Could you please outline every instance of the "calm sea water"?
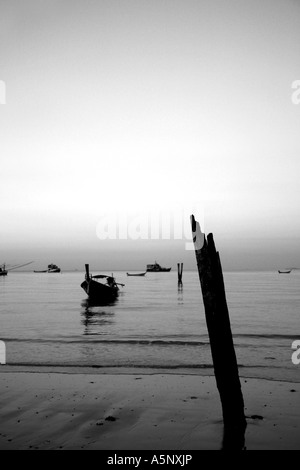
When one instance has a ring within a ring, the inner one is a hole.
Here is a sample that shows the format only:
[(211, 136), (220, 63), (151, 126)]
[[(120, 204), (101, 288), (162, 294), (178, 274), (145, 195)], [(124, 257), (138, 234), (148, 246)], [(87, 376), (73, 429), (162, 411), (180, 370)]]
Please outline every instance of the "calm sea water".
[[(125, 372), (132, 368), (150, 372), (161, 370), (172, 372), (203, 374), (213, 374), (212, 363), (199, 281), (197, 272), (183, 272), (183, 289), (179, 292), (177, 284), (177, 273), (147, 273), (145, 277), (127, 277), (125, 272), (115, 272), (116, 281), (126, 284), (114, 305), (106, 306), (88, 306), (85, 293), (80, 286), (85, 273), (38, 274), (34, 273), (9, 272), (8, 277), (0, 277), (0, 339), (6, 342), (7, 364), (14, 366), (35, 366), (37, 371), (43, 366), (56, 367), (112, 367)], [(300, 271), (293, 271), (288, 275), (271, 272), (232, 272), (224, 273), (226, 292), (236, 352), (241, 376), (265, 378), (300, 382), (300, 366), (293, 365), (291, 344), (296, 339), (300, 339)]]

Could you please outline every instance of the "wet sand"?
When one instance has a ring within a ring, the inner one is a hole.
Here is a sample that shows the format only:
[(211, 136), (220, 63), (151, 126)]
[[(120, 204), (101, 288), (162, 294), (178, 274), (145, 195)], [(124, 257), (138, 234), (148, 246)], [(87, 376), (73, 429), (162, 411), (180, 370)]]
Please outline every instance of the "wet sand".
[[(223, 432), (222, 412), (214, 377), (167, 374), (127, 374), (35, 372), (11, 372), (3, 368), (0, 372), (0, 449), (92, 449), (115, 450), (205, 450), (222, 448)], [(245, 449), (300, 449), (300, 384), (241, 378), (247, 418), (247, 428), (245, 434)]]

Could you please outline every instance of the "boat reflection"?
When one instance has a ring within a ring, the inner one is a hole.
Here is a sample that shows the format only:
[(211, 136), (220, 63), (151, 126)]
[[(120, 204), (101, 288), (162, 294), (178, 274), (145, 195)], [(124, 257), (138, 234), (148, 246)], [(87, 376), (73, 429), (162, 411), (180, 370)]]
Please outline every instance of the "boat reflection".
[(109, 308), (115, 304), (115, 301), (105, 305), (93, 302), (88, 299), (82, 302), (81, 305), (83, 308), (81, 312), (81, 324), (85, 326), (84, 335), (96, 335), (103, 334), (103, 326), (109, 325), (113, 323), (114, 311)]
[(90, 308), (91, 309), (99, 307), (108, 307), (116, 305), (117, 301), (118, 303), (118, 298), (108, 301), (101, 301), (88, 298), (82, 301), (81, 305), (87, 312)]
[(178, 282), (178, 294), (177, 298), (178, 302), (178, 305), (182, 305), (184, 304), (183, 297), (183, 286), (182, 282)]

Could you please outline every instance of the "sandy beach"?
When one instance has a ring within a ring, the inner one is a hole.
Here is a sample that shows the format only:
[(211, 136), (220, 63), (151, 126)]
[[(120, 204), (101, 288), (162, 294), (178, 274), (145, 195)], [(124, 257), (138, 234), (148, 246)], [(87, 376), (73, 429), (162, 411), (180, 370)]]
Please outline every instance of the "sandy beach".
[[(222, 448), (223, 430), (221, 407), (214, 377), (157, 373), (152, 375), (144, 374), (84, 373), (13, 371), (3, 368), (0, 372), (1, 396), (0, 449), (91, 449), (114, 450), (206, 450)], [(245, 434), (245, 449), (300, 449), (300, 384), (241, 378), (247, 418), (247, 428)]]

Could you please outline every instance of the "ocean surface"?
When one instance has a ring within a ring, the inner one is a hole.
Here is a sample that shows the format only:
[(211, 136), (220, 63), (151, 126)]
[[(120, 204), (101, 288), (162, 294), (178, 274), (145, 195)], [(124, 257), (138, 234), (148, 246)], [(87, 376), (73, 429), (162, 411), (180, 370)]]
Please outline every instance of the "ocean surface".
[[(145, 277), (127, 277), (125, 272), (114, 272), (117, 282), (125, 283), (116, 302), (107, 306), (90, 306), (80, 285), (84, 278), (84, 272), (64, 272), (56, 274), (10, 271), (7, 277), (0, 277), (0, 339), (6, 343), (6, 363), (12, 367), (34, 367), (37, 372), (45, 366), (52, 370), (60, 367), (67, 368), (110, 368), (119, 373), (133, 370), (149, 373), (160, 371), (172, 373), (213, 375), (212, 362), (199, 280), (197, 272), (183, 272), (183, 289), (178, 291), (177, 272), (163, 273), (147, 273)], [(234, 342), (241, 377), (253, 377), (300, 382), (300, 366), (292, 364), (292, 342), (300, 339), (300, 271), (293, 271), (289, 274), (279, 274), (275, 272), (224, 272), (224, 280)]]

